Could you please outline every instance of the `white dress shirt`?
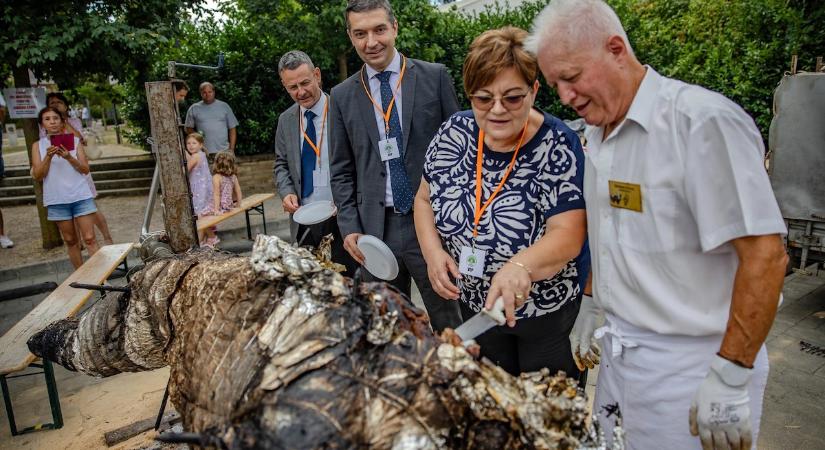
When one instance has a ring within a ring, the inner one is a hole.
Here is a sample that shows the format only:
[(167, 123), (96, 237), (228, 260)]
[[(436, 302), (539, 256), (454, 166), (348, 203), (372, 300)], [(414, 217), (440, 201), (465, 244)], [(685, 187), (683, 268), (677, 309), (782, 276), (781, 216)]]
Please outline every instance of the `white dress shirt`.
[[(401, 68), (401, 55), (395, 50), (395, 54), (390, 64), (385, 70), (391, 72), (389, 82), (391, 87), (395, 93), (395, 100), (393, 109), (397, 112), (400, 124), (403, 124), (402, 117), (402, 89), (399, 87), (397, 91), (395, 89), (399, 79)], [(366, 72), (370, 89), (370, 93), (377, 105), (383, 106), (380, 87), (381, 83), (376, 76), (379, 72), (366, 65)], [(385, 206), (390, 207), (394, 206), (391, 183), (389, 160), (385, 164), (386, 175), (385, 196)], [(386, 126), (382, 112), (373, 105), (373, 109), (379, 133), (379, 139), (382, 140), (386, 138)], [(403, 159), (403, 149), (399, 146), (399, 152), (401, 152)]]
[[(662, 334), (701, 336), (725, 333), (738, 258), (730, 240), (750, 235), (785, 234), (786, 228), (772, 191), (763, 161), (764, 153), (762, 138), (752, 119), (736, 104), (719, 94), (700, 87), (664, 77), (647, 66), (647, 72), (623, 122), (603, 141), (603, 128), (588, 126), (584, 188), (592, 262), (594, 298), (606, 311), (640, 328)], [(641, 188), (642, 212), (612, 207), (609, 201), (608, 180), (639, 184)]]
[[(315, 167), (314, 172), (319, 167), (326, 173), (326, 186), (313, 185), (313, 194), (301, 200), (301, 204), (304, 205), (319, 201), (333, 201), (329, 179), (329, 127), (323, 124), (324, 119), (328, 121), (329, 117), (324, 118), (324, 110), (328, 98), (326, 94), (322, 92), (321, 98), (309, 109), (315, 113), (313, 123), (315, 128), (316, 136), (314, 144), (317, 145), (319, 140), (321, 139), (320, 135), (322, 130), (324, 135), (320, 150), (320, 166)], [(301, 121), (304, 133), (308, 125), (305, 114), (306, 108), (299, 106), (299, 114), (301, 114)], [(305, 139), (301, 133), (300, 145), (298, 150), (300, 154)]]

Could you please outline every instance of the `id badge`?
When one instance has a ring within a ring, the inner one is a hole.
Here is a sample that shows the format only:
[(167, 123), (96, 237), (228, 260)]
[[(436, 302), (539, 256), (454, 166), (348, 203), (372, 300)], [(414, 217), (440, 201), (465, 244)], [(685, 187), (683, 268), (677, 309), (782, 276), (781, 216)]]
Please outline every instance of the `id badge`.
[(390, 138), (379, 141), (378, 145), (382, 161), (385, 162), (400, 157), (400, 151), (399, 151), (396, 138)]
[(313, 171), (313, 186), (318, 187), (324, 187), (328, 186), (329, 182), (329, 177), (328, 170), (320, 169), (320, 168)]
[(626, 209), (637, 212), (643, 212), (642, 204), (642, 196), (640, 184), (638, 184), (609, 180), (609, 198), (611, 207)]
[(478, 249), (468, 246), (463, 246), (461, 250), (459, 269), (460, 273), (480, 278), (484, 276), (484, 267), (486, 254), (485, 250)]

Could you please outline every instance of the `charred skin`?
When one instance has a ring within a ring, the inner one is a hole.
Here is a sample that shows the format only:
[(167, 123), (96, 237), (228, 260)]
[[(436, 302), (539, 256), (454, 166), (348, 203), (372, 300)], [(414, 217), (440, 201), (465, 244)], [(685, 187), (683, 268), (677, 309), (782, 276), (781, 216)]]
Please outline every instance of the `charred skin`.
[(586, 403), (572, 380), (539, 372), (516, 379), (488, 361), (478, 361), (459, 345), (442, 341), (431, 332), (427, 316), (396, 290), (385, 283), (364, 283), (357, 287), (303, 249), (295, 249), (279, 239), (259, 236), (251, 258), (208, 252), (196, 252), (148, 263), (130, 282), (131, 293), (107, 297), (79, 318), (54, 323), (28, 341), (32, 352), (74, 370), (97, 376), (170, 366), (170, 398), (183, 419), (185, 429), (202, 442), (217, 447), (237, 449), (267, 448), (302, 449), (341, 448), (409, 449), (470, 448), (475, 449), (576, 448), (585, 434)]

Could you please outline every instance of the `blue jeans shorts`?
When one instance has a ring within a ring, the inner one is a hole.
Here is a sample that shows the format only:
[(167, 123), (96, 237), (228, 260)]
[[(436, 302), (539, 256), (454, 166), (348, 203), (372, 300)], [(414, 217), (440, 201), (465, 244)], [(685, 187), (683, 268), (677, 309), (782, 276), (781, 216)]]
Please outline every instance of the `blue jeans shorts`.
[(92, 214), (98, 211), (93, 198), (90, 198), (70, 203), (51, 205), (47, 206), (47, 219), (50, 221), (60, 221), (71, 220), (76, 217)]

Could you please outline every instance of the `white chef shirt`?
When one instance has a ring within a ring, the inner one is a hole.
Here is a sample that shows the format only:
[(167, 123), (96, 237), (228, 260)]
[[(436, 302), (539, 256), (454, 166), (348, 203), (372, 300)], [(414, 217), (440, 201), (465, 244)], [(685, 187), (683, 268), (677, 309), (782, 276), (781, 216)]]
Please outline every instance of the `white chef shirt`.
[[(313, 185), (313, 191), (311, 195), (306, 198), (302, 199), (301, 204), (304, 205), (320, 201), (333, 201), (329, 179), (330, 172), (329, 171), (329, 116), (324, 118), (324, 110), (328, 97), (323, 91), (321, 97), (309, 110), (316, 114), (313, 120), (316, 135), (315, 144), (321, 139), (320, 135), (322, 128), (324, 135), (320, 150), (320, 160), (314, 171), (319, 167), (326, 173), (327, 177), (326, 186), (321, 186)], [(305, 132), (308, 125), (305, 114), (306, 108), (299, 106), (299, 114), (301, 114), (302, 131)], [(300, 155), (305, 138), (301, 133), (300, 145), (298, 150)], [(327, 120), (327, 125), (322, 124), (323, 119)]]
[[(395, 93), (395, 100), (393, 108), (397, 113), (403, 132), (402, 109), (402, 88), (395, 89), (399, 79), (401, 67), (401, 55), (395, 50), (395, 54), (390, 64), (383, 70), (392, 72), (389, 79), (390, 86)], [(366, 74), (370, 88), (370, 93), (374, 100), (379, 106), (383, 106), (380, 88), (381, 83), (376, 76), (379, 72), (366, 64)], [(385, 206), (390, 207), (394, 206), (392, 191), (389, 162), (388, 160), (385, 164), (386, 175), (385, 192)], [(386, 131), (384, 119), (381, 111), (373, 105), (373, 110), (378, 128), (380, 141), (386, 138)], [(399, 147), (399, 150), (403, 159), (403, 148)]]
[[(603, 128), (589, 126), (585, 133), (587, 144), (584, 186), (592, 261), (594, 297), (605, 310), (638, 327), (663, 334), (701, 336), (724, 333), (729, 314), (734, 277), (739, 261), (730, 240), (751, 235), (785, 234), (786, 228), (771, 188), (763, 162), (764, 150), (762, 138), (753, 121), (740, 107), (722, 95), (697, 86), (664, 77), (649, 67), (623, 122), (603, 141)], [(609, 202), (608, 179), (641, 185), (642, 212), (612, 207)]]

